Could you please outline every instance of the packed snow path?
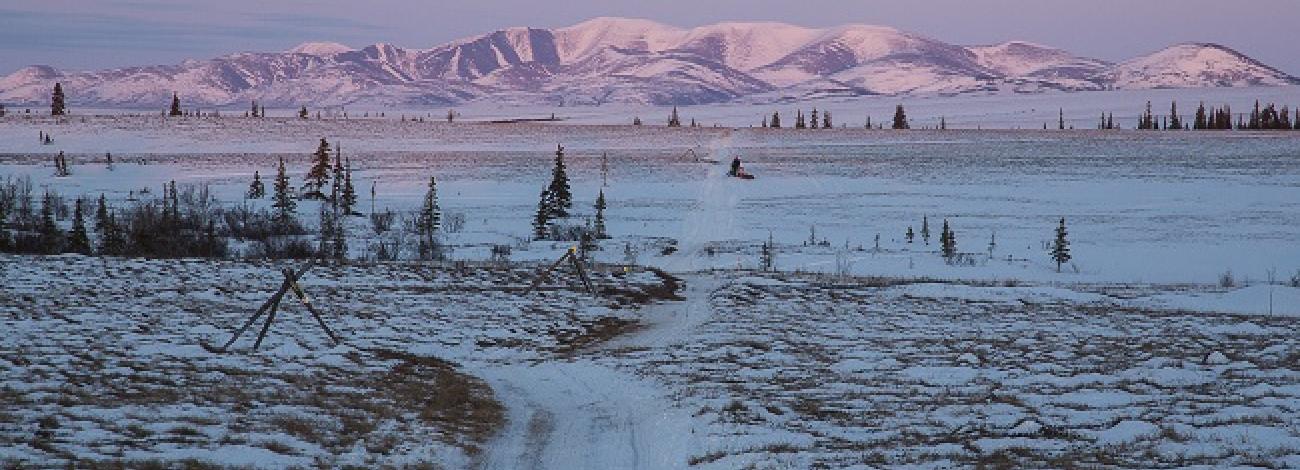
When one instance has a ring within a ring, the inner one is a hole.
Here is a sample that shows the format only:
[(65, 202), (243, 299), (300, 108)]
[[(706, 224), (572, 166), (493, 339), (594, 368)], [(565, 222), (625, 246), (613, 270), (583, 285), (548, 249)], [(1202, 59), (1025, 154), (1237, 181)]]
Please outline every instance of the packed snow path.
[(649, 306), (641, 311), (646, 328), (618, 338), (587, 353), (594, 357), (574, 357), (553, 361), (489, 367), (471, 371), (492, 384), (498, 399), (507, 407), (507, 426), (489, 447), (480, 467), (487, 469), (602, 469), (606, 468), (651, 469), (685, 467), (694, 450), (695, 434), (690, 416), (668, 399), (662, 386), (593, 361), (605, 351), (620, 348), (667, 348), (687, 337), (693, 327), (702, 324), (710, 314), (708, 300), (717, 282), (711, 277), (693, 276), (687, 281), (686, 300)]
[[(481, 466), (487, 469), (684, 468), (693, 454), (694, 432), (690, 416), (666, 398), (666, 388), (583, 357), (565, 360), (487, 368), (471, 372), (489, 382), (508, 411), (507, 427), (489, 447)], [(693, 211), (687, 215), (678, 251), (663, 262), (665, 268), (675, 272), (699, 270), (698, 262), (710, 243), (731, 235), (738, 195), (726, 186), (735, 183), (724, 175), (731, 156), (727, 146), (729, 136), (711, 147), (709, 158), (720, 163), (700, 162), (709, 166)], [(602, 348), (665, 348), (689, 337), (693, 328), (706, 321), (710, 313), (708, 301), (718, 281), (705, 275), (688, 275), (683, 301), (649, 306), (639, 311), (639, 320), (648, 327), (635, 333), (613, 339)]]

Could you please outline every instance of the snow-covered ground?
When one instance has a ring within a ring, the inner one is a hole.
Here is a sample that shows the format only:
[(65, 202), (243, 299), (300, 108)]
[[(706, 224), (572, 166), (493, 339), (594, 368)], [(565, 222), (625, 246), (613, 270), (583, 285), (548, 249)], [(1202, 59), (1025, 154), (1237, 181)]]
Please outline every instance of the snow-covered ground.
[[(777, 246), (777, 267), (785, 270), (947, 278), (1012, 279), (1037, 282), (1212, 284), (1227, 270), (1245, 284), (1258, 283), (1272, 269), (1284, 281), (1300, 269), (1300, 133), (1081, 131), (876, 131), (852, 130), (670, 129), (662, 127), (449, 124), (439, 122), (250, 120), (240, 118), (168, 121), (157, 118), (92, 118), (60, 125), (16, 119), (0, 124), (0, 175), (31, 176), (38, 188), (48, 187), (68, 196), (104, 194), (119, 203), (144, 187), (156, 194), (165, 181), (208, 186), (219, 199), (238, 204), (255, 170), (270, 184), (277, 158), (285, 157), (296, 186), (320, 137), (331, 139), (352, 161), (362, 209), (415, 210), (430, 176), (438, 177), (440, 203), (447, 214), (464, 214), (464, 231), (447, 235), (459, 259), (486, 259), (491, 243), (517, 245), (516, 259), (551, 259), (567, 244), (526, 243), (538, 194), (549, 179), (555, 145), (563, 144), (581, 224), (601, 188), (608, 199), (609, 240), (599, 259), (622, 260), (624, 243), (639, 249), (642, 262), (673, 268), (757, 266), (759, 245), (771, 235)], [(1045, 248), (1060, 217), (1066, 217), (1075, 258), (1058, 274)], [(939, 229), (946, 218), (955, 229), (959, 251), (969, 253), (976, 266), (949, 266), (937, 254)], [(759, 179), (744, 181), (724, 177), (726, 163), (737, 155)], [(73, 177), (55, 178), (49, 161), (58, 150), (69, 152)], [(700, 256), (686, 258), (657, 256), (666, 243)], [(352, 219), (355, 243), (371, 233), (364, 218)], [(52, 132), (56, 144), (44, 147), (35, 141), (39, 131)], [(298, 210), (309, 221), (317, 215), (316, 203), (305, 202)], [(110, 171), (102, 163), (104, 152), (112, 152), (118, 164)], [(932, 235), (928, 245), (919, 234), (927, 217)], [(918, 240), (907, 244), (903, 236), (910, 225)], [(608, 158), (608, 177), (602, 177), (602, 154)]]
[[(442, 268), (409, 264), (319, 266), (303, 279), (304, 288), (345, 343), (333, 346), (301, 307), (286, 302), (260, 353), (252, 353), (248, 334), (229, 355), (207, 352), (200, 343), (221, 343), (277, 285), (276, 263), (186, 261), (0, 256), (1, 298), (0, 376), (1, 460), (47, 466), (75, 460), (86, 466), (192, 459), (256, 467), (431, 464), (453, 468), (661, 468), (960, 467), (989, 464), (1044, 468), (1073, 464), (1120, 466), (1300, 466), (1300, 374), (1293, 317), (1151, 310), (1132, 305), (1124, 290), (1111, 291), (725, 271), (683, 274), (677, 299), (641, 306), (615, 294), (596, 297), (578, 291), (567, 273), (540, 293), (521, 295), (531, 276), (527, 269)], [(596, 275), (598, 287), (648, 292), (667, 281), (649, 272)]]
[[(395, 465), (424, 462), (451, 467), (515, 468), (962, 467), (983, 464), (1042, 468), (1081, 463), (1117, 466), (1300, 466), (1296, 327), (1300, 290), (1285, 285), (1300, 263), (1300, 133), (781, 130), (422, 122), (75, 117), (63, 123), (13, 117), (0, 121), (0, 177), (19, 176), (68, 196), (105, 194), (116, 204), (169, 180), (209, 187), (219, 200), (237, 204), (255, 169), (268, 181), (283, 156), (297, 185), (320, 136), (341, 143), (354, 168), (362, 209), (414, 210), (429, 176), (437, 176), (443, 215), (463, 214), (464, 230), (445, 234), (453, 260), (485, 261), (493, 244), (511, 245), (514, 262), (553, 260), (570, 244), (527, 241), (538, 193), (549, 178), (555, 145), (564, 144), (580, 224), (601, 188), (609, 201), (609, 233), (596, 260), (634, 263), (662, 268), (681, 278), (676, 300), (633, 301), (668, 280), (649, 272), (601, 272), (595, 283), (620, 291), (595, 297), (556, 283), (543, 294), (522, 295), (534, 264), (503, 268), (364, 263), (313, 269), (303, 284), (346, 341), (332, 346), (299, 307), (286, 304), (262, 352), (216, 356), (197, 345), (222, 340), (275, 288), (281, 263), (97, 259), (77, 257), (0, 257), (0, 329), (0, 385), (0, 461), (202, 459), (230, 465)], [(1058, 274), (1045, 249), (1060, 216), (1067, 218), (1075, 259)], [(946, 217), (971, 265), (949, 266), (938, 255), (938, 229)], [(428, 419), (449, 411), (437, 393), (448, 389), (474, 395), (472, 420)], [(371, 232), (364, 218), (350, 220), (353, 255), (363, 255)], [(778, 274), (758, 273), (760, 243), (775, 242)], [(725, 164), (738, 155), (757, 180), (726, 179)], [(73, 176), (54, 178), (49, 161), (60, 150), (68, 151)], [(316, 203), (303, 202), (298, 212), (312, 224)], [(427, 405), (402, 394), (433, 389)], [(37, 131), (52, 132), (55, 145), (36, 144)], [(920, 240), (922, 216), (929, 219), (932, 240)], [(908, 225), (918, 233), (914, 244), (902, 239)], [(117, 164), (109, 171), (102, 160), (111, 151)], [(1217, 285), (1230, 270), (1236, 286)]]

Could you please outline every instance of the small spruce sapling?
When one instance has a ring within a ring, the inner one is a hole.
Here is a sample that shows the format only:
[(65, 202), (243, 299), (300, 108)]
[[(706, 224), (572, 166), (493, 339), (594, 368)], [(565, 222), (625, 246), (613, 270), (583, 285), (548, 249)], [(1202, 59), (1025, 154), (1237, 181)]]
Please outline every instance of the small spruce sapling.
[(1066, 227), (1065, 218), (1062, 217), (1056, 230), (1055, 237), (1050, 254), (1057, 267), (1057, 273), (1061, 272), (1061, 267), (1064, 263), (1068, 263), (1072, 258), (1067, 237), (1068, 233)]

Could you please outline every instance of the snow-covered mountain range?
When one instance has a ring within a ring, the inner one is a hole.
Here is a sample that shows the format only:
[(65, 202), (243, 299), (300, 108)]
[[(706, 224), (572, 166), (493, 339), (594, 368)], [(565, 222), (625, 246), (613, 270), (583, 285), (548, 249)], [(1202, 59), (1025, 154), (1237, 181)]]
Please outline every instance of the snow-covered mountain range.
[(637, 19), (599, 18), (559, 29), (509, 28), (425, 49), (410, 49), (382, 43), (355, 49), (338, 43), (306, 43), (283, 52), (235, 54), (177, 64), (67, 73), (47, 66), (29, 66), (0, 79), (0, 104), (45, 104), (54, 81), (61, 81), (73, 106), (163, 106), (176, 91), (188, 105), (211, 106), (242, 105), (254, 100), (268, 106), (401, 105), (452, 105), (476, 100), (528, 104), (596, 104), (612, 102), (689, 104), (745, 100), (787, 100), (840, 95), (893, 95), (1063, 91), (1123, 89), (1291, 85), (1300, 80), (1223, 46), (1212, 44), (1182, 44), (1117, 64), (1076, 56), (1063, 50), (1020, 41), (987, 46), (960, 46), (888, 27), (855, 25), (816, 29), (772, 22), (724, 23), (685, 29)]

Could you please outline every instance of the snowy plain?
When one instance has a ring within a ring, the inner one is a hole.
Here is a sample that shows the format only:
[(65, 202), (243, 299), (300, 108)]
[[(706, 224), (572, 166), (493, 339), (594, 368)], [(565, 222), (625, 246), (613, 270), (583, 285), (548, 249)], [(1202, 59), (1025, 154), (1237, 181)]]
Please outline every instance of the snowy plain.
[[(68, 197), (105, 195), (116, 205), (174, 179), (180, 185), (207, 185), (220, 201), (238, 204), (254, 170), (269, 179), (282, 156), (297, 183), (319, 138), (339, 143), (354, 167), (362, 209), (414, 210), (429, 176), (437, 176), (443, 211), (465, 216), (464, 230), (445, 234), (455, 260), (486, 261), (492, 244), (511, 244), (515, 262), (552, 261), (570, 244), (527, 241), (537, 195), (549, 177), (555, 146), (563, 144), (581, 223), (600, 189), (609, 201), (609, 232), (596, 261), (648, 265), (680, 277), (679, 299), (633, 305), (575, 291), (570, 277), (544, 294), (520, 295), (531, 264), (510, 270), (371, 263), (314, 269), (303, 284), (347, 339), (332, 347), (309, 321), (278, 321), (264, 353), (217, 356), (196, 345), (223, 339), (273, 288), (279, 263), (93, 259), (74, 256), (0, 258), (5, 284), (0, 290), (3, 356), (5, 458), (39, 465), (78, 456), (100, 459), (197, 459), (258, 467), (431, 464), (455, 468), (725, 468), (1059, 466), (1072, 462), (1117, 466), (1300, 466), (1300, 350), (1294, 342), (1300, 290), (1283, 284), (1300, 268), (1300, 133), (1081, 131), (1040, 131), (1033, 122), (1055, 120), (1058, 101), (1022, 96), (990, 107), (994, 115), (952, 123), (991, 122), (1030, 130), (895, 131), (752, 129), (742, 121), (759, 120), (767, 105), (684, 111), (740, 127), (669, 128), (620, 125), (638, 110), (596, 110), (562, 124), (496, 124), (386, 119), (190, 118), (74, 116), (62, 122), (12, 115), (0, 121), (0, 176), (24, 177)], [(392, 351), (453, 362), (451, 379), (488, 388), (502, 408), (490, 432), (377, 416), (369, 433), (347, 432), (350, 415), (312, 397), (385, 396), (378, 382), (411, 358), (393, 358)], [(252, 391), (289, 386), (280, 396), (257, 396), (253, 414), (205, 395), (151, 395), (189, 382), (209, 393), (224, 391), (215, 372), (238, 375)], [(1093, 107), (1136, 109), (1136, 95), (1118, 93), (1069, 98), (1074, 118), (1091, 126)], [(1045, 249), (1060, 216), (1067, 218), (1075, 259), (1058, 274)], [(938, 230), (947, 218), (973, 265), (949, 266), (938, 254)], [(1296, 97), (1294, 88), (1203, 92), (1248, 110), (1247, 96)], [(285, 418), (315, 413), (327, 432), (297, 435)], [(775, 241), (777, 274), (757, 272), (761, 242)], [(602, 287), (663, 282), (645, 272), (625, 280), (612, 273), (596, 279)], [(738, 155), (757, 180), (725, 179), (725, 163)], [(314, 393), (301, 377), (346, 381), (350, 389)], [(365, 253), (368, 222), (351, 220), (353, 255)], [(73, 176), (54, 178), (50, 161), (59, 150), (68, 152)], [(593, 321), (610, 317), (631, 326), (614, 334), (590, 330)], [(139, 398), (120, 404), (93, 399), (99, 391)], [(963, 108), (1000, 99), (967, 97), (942, 105)], [(879, 119), (894, 105), (882, 99), (851, 104), (880, 107)], [(570, 346), (574, 328), (598, 338)], [(923, 216), (934, 233), (928, 246), (919, 236)], [(311, 223), (316, 203), (304, 203), (299, 212)], [(54, 146), (37, 144), (38, 131), (53, 134)], [(1239, 286), (1217, 284), (1231, 270)], [(912, 244), (902, 238), (909, 225), (918, 233)], [(922, 121), (938, 115), (913, 106)], [(1263, 283), (1271, 269), (1282, 283)]]

